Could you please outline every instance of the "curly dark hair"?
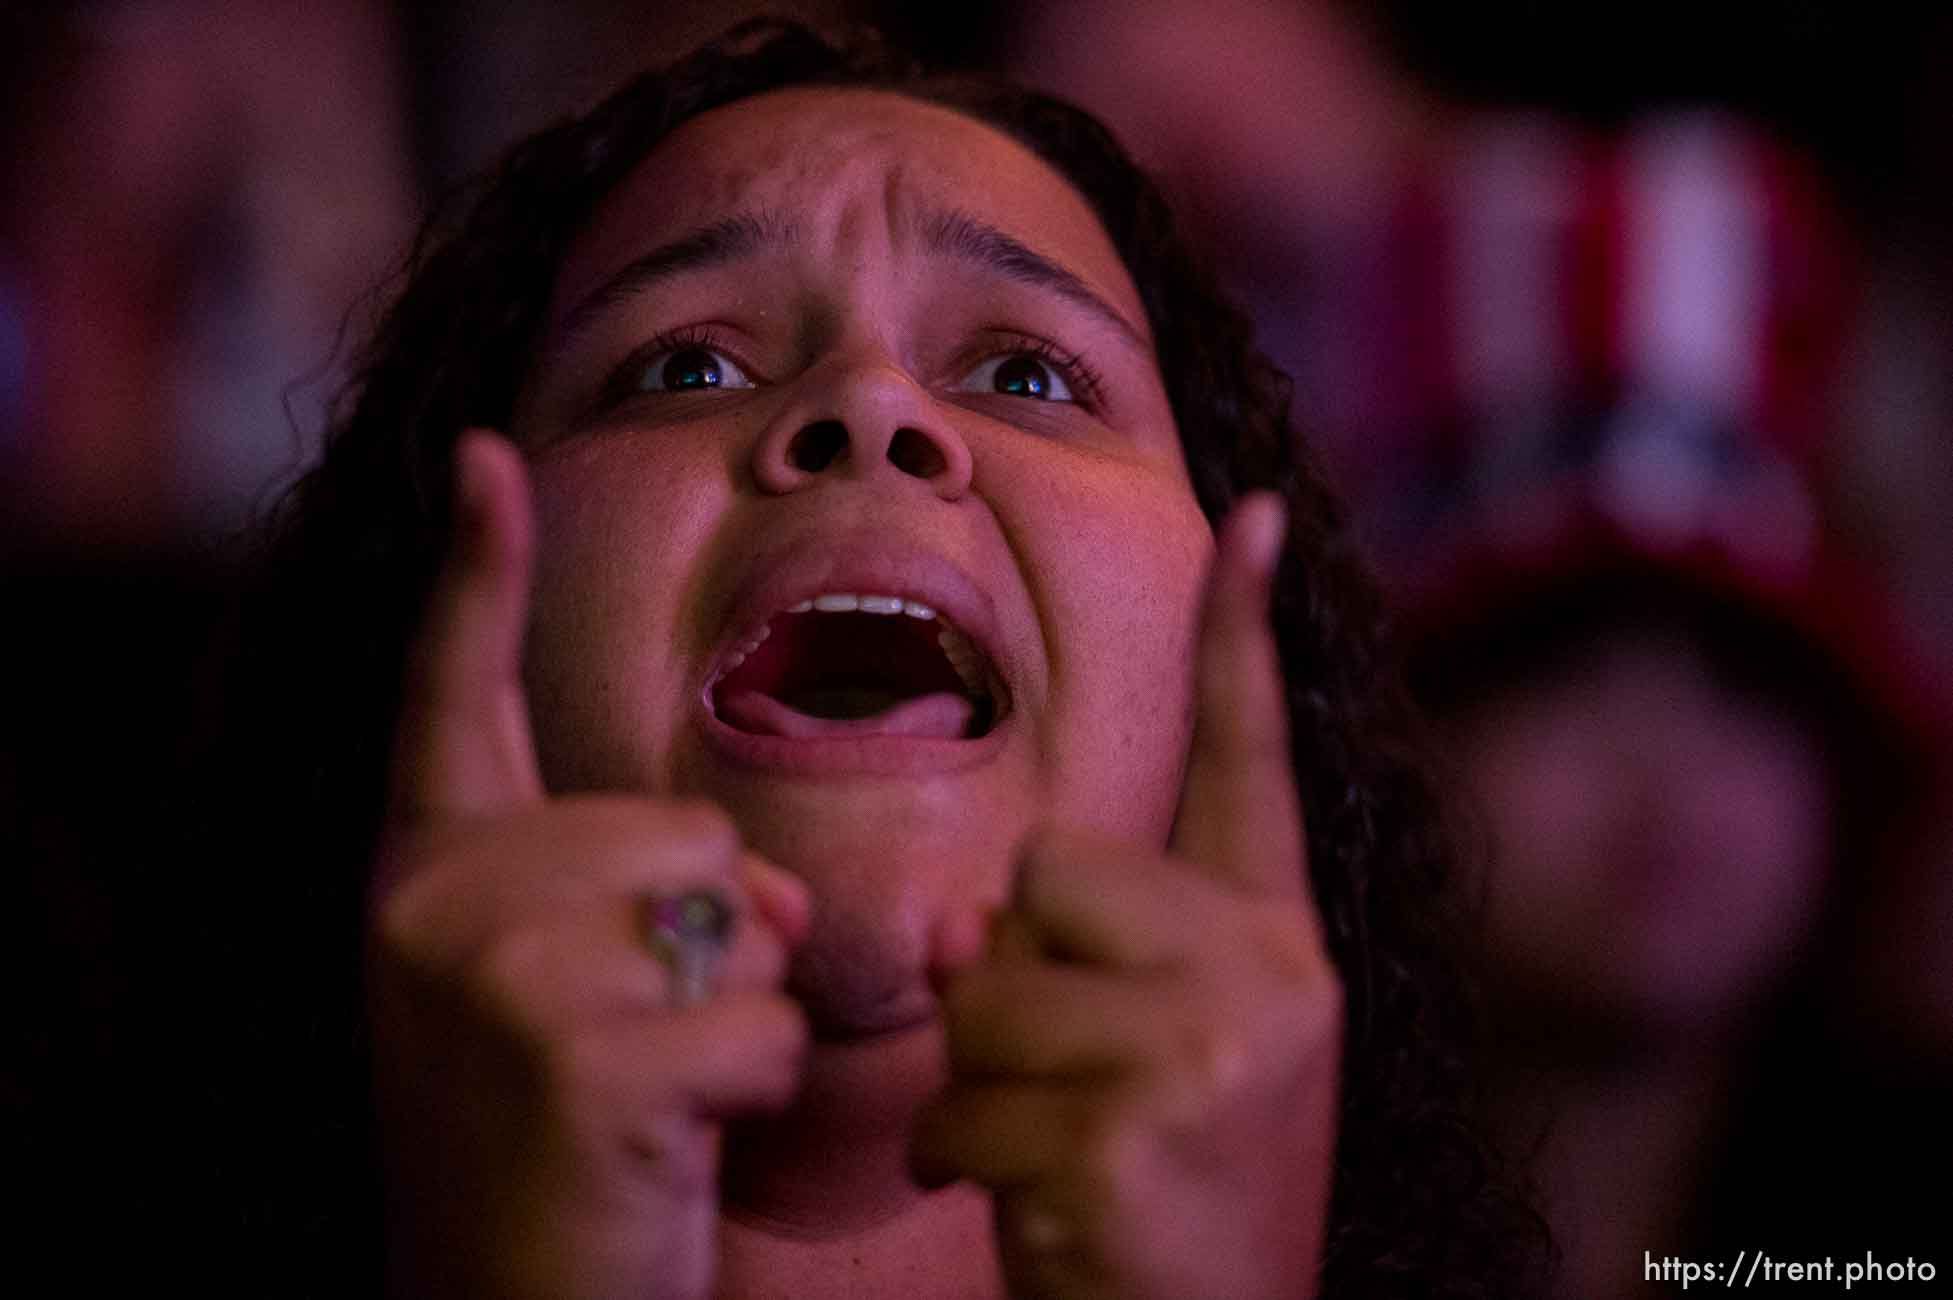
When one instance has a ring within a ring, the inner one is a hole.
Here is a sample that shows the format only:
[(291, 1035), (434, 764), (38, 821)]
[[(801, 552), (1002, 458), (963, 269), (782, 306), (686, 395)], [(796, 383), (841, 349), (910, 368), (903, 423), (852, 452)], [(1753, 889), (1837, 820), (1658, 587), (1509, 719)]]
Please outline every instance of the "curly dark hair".
[[(273, 519), (226, 683), (245, 709), (240, 780), (267, 827), (318, 827), (317, 866), (238, 872), (263, 903), (317, 918), (315, 950), (288, 935), (248, 959), (312, 990), (313, 1015), (296, 1020), (282, 993), (260, 1023), (279, 1026), (262, 1059), (294, 1073), (261, 1086), (274, 1097), (365, 1087), (356, 961), (364, 879), (345, 864), (369, 859), (379, 828), (402, 661), (441, 559), (448, 529), (452, 447), (465, 427), (506, 427), (560, 262), (605, 198), (672, 129), (709, 109), (786, 86), (831, 85), (886, 89), (959, 110), (1016, 138), (1058, 170), (1090, 202), (1141, 291), (1199, 505), (1216, 522), (1245, 491), (1274, 488), (1286, 499), (1291, 522), (1274, 604), (1316, 895), (1347, 990), (1348, 1036), (1324, 1294), (1339, 1297), (1506, 1297), (1527, 1291), (1541, 1243), (1537, 1221), (1505, 1187), (1470, 1117), (1464, 1000), (1451, 958), (1452, 869), (1438, 793), (1417, 756), (1410, 716), (1380, 647), (1381, 608), (1318, 466), (1288, 426), (1289, 382), (1255, 349), (1249, 322), (1226, 301), (1176, 230), (1161, 195), (1098, 122), (1062, 102), (996, 81), (929, 75), (869, 36), (835, 42), (798, 25), (766, 20), (745, 24), (666, 68), (643, 75), (587, 113), (522, 141), (487, 179), (444, 204), (409, 257), (402, 291), (370, 342), (330, 429), (324, 461), (285, 497)], [(343, 1174), (316, 1184), (338, 1190), (259, 1212), (317, 1232), (378, 1231), (358, 1192), (373, 1187), (367, 1119), (324, 1105), (314, 1153)], [(317, 684), (309, 697), (292, 699), (292, 681)]]

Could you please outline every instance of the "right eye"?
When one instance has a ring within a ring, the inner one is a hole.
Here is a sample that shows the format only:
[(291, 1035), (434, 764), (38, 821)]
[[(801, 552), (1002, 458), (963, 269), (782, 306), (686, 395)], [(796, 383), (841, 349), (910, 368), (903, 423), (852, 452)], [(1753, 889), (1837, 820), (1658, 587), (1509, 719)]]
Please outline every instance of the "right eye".
[(674, 392), (699, 391), (722, 388), (751, 388), (754, 383), (735, 361), (718, 350), (698, 343), (688, 343), (661, 349), (646, 357), (639, 366), (631, 386), (636, 392)]

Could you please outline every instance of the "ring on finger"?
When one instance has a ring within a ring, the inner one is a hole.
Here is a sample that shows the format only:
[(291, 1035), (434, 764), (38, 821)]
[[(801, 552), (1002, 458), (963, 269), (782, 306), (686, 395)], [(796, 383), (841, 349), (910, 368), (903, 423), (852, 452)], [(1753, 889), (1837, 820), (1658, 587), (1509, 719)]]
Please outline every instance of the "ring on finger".
[(653, 895), (644, 901), (645, 940), (653, 955), (666, 967), (668, 978), (668, 1003), (675, 1007), (690, 1007), (708, 1000), (716, 990), (735, 921), (734, 909), (721, 897), (708, 889), (696, 889), (670, 895)]

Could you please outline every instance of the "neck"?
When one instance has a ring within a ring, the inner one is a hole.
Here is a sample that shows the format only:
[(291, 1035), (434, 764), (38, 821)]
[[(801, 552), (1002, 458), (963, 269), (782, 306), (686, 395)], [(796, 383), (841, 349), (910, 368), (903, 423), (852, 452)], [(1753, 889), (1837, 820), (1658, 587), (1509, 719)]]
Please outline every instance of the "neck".
[(719, 1296), (726, 1298), (839, 1295), (927, 1300), (937, 1297), (994, 1297), (1003, 1294), (992, 1242), (988, 1196), (964, 1184), (933, 1192), (917, 1186), (908, 1173), (908, 1138), (917, 1112), (944, 1084), (940, 1033), (932, 1026), (863, 1042), (815, 1045), (801, 1096), (788, 1112), (730, 1130), (724, 1164)]

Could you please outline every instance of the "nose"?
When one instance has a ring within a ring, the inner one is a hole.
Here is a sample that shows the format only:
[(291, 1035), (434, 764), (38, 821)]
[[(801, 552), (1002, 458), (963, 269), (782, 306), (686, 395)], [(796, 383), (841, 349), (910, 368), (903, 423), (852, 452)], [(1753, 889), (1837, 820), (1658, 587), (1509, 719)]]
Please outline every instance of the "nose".
[(837, 360), (803, 377), (803, 392), (766, 427), (753, 452), (753, 475), (762, 491), (781, 494), (798, 490), (824, 476), (917, 481), (945, 501), (958, 499), (969, 489), (972, 471), (971, 454), (964, 440), (930, 397), (907, 373), (884, 359)]

